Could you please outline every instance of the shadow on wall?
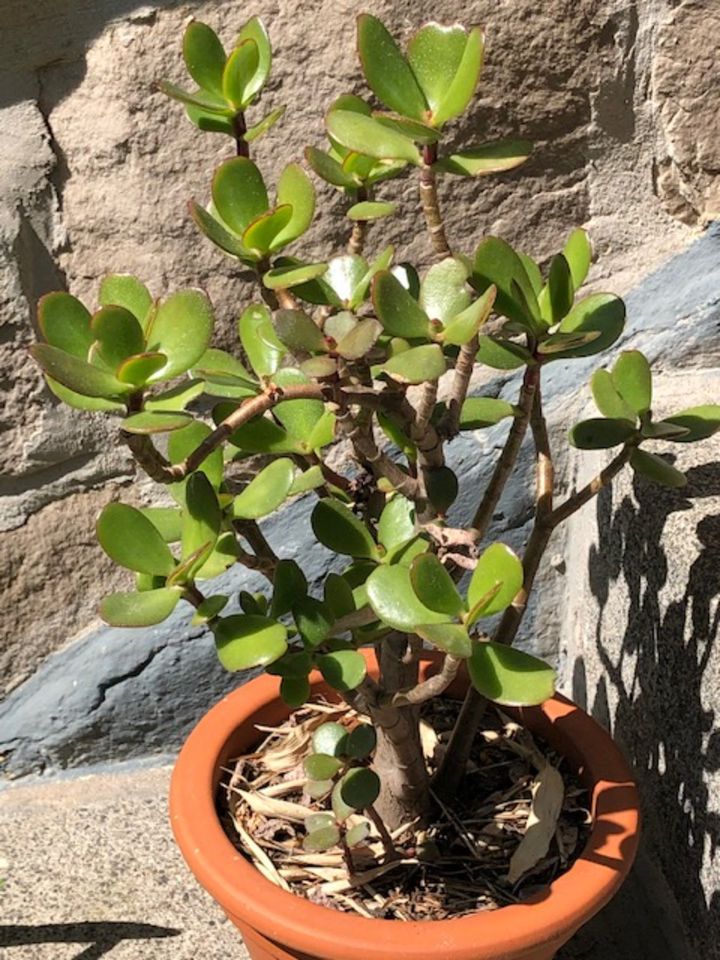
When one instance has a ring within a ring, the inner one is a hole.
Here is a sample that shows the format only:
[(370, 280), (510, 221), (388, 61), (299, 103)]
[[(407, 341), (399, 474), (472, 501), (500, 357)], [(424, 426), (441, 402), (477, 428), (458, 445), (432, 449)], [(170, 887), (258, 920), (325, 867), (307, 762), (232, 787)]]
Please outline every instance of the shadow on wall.
[[(720, 515), (704, 515), (694, 530), (700, 548), (690, 560), (686, 584), (674, 583), (673, 541), (665, 529), (673, 514), (691, 509), (695, 500), (720, 495), (720, 461), (688, 470), (688, 486), (681, 490), (665, 490), (636, 477), (633, 487), (635, 503), (627, 496), (614, 510), (610, 490), (602, 492), (597, 505), (598, 546), (591, 549), (589, 560), (589, 584), (599, 608), (594, 655), (602, 672), (592, 703), (588, 703), (584, 661), (574, 663), (573, 697), (612, 730), (636, 768), (643, 796), (647, 843), (675, 894), (687, 930), (706, 960), (720, 957), (720, 872), (709, 878), (720, 841), (720, 798), (712, 795), (708, 781), (720, 768), (720, 710), (706, 706), (720, 696), (717, 645), (720, 622)], [(624, 635), (609, 628), (608, 603), (612, 584), (622, 578), (627, 589), (627, 610), (623, 614)], [(675, 599), (667, 605), (660, 598), (669, 578)], [(677, 550), (687, 554), (691, 532), (685, 529)]]

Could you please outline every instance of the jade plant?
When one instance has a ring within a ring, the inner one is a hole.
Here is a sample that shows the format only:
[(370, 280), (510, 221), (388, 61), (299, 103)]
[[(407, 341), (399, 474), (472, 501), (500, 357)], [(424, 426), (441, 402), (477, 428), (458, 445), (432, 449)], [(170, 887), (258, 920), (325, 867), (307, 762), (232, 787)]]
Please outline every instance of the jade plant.
[[(262, 668), (279, 679), (280, 696), (294, 709), (311, 697), (310, 674), (316, 670), (364, 718), (354, 730), (332, 722), (318, 728), (306, 766), (308, 794), (328, 802), (306, 827), (309, 850), (360, 843), (368, 830), (362, 822), (345, 829), (349, 814), (363, 810), (381, 833), (430, 812), (433, 791), (450, 798), (462, 776), (486, 699), (502, 705), (536, 705), (554, 694), (552, 667), (513, 646), (543, 554), (556, 528), (590, 500), (626, 466), (661, 485), (681, 487), (686, 477), (653, 449), (656, 443), (702, 441), (720, 428), (720, 405), (706, 405), (655, 418), (649, 363), (637, 349), (622, 352), (611, 367), (599, 367), (589, 384), (599, 415), (573, 426), (568, 441), (580, 450), (616, 450), (597, 477), (557, 503), (541, 386), (546, 366), (601, 355), (620, 338), (626, 321), (624, 301), (610, 293), (581, 293), (592, 259), (586, 231), (572, 230), (562, 250), (542, 265), (498, 236), (479, 237), (475, 250), (459, 250), (449, 241), (439, 202), (440, 188), (451, 197), (454, 177), (476, 178), (516, 169), (529, 157), (531, 146), (520, 138), (453, 150), (453, 124), (470, 106), (480, 77), (485, 44), (483, 30), (427, 23), (411, 37), (404, 52), (377, 17), (365, 14), (358, 18), (358, 50), (371, 98), (342, 94), (325, 114), (327, 142), (286, 165), (273, 186), (250, 156), (254, 143), (281, 119), (284, 108), (255, 113), (272, 65), (267, 31), (257, 17), (244, 24), (229, 55), (211, 28), (193, 20), (184, 34), (183, 55), (194, 88), (160, 84), (200, 130), (230, 137), (232, 154), (216, 169), (206, 197), (189, 202), (190, 215), (209, 242), (256, 277), (255, 296), (239, 308), (237, 350), (213, 348), (213, 309), (205, 293), (191, 288), (156, 300), (138, 278), (120, 274), (103, 279), (94, 312), (67, 292), (50, 293), (38, 305), (42, 341), (31, 349), (53, 392), (66, 404), (119, 418), (119, 431), (141, 468), (166, 489), (174, 505), (140, 507), (111, 502), (96, 521), (100, 545), (112, 559), (135, 574), (135, 589), (106, 596), (101, 615), (112, 626), (143, 627), (163, 621), (179, 605), (214, 634), (219, 660), (229, 672)], [(536, 485), (534, 524), (521, 557), (503, 542), (488, 542), (488, 528), (526, 433), (534, 446)], [(386, 180), (416, 178), (433, 264), (420, 273), (381, 242), (374, 220), (399, 215)], [(305, 534), (327, 547), (327, 574), (310, 588), (299, 562), (281, 557), (283, 544), (270, 542), (262, 522), (299, 495), (316, 498)], [(420, 705), (442, 694), (464, 666), (472, 683), (432, 786), (418, 735)], [(348, 218), (348, 247), (325, 262), (304, 259), (297, 243), (315, 219), (315, 176), (338, 190)], [(458, 434), (506, 424), (505, 440), (485, 490), (451, 470), (445, 454)], [(520, 372), (516, 401), (470, 394), (476, 367)], [(268, 583), (261, 592), (219, 593), (213, 579), (238, 564), (262, 575)], [(419, 680), (418, 660), (425, 645), (441, 653), (437, 673)], [(448, 513), (465, 483), (464, 502), (475, 496), (475, 512), (450, 522)], [(372, 644), (380, 673), (370, 677), (361, 650)]]

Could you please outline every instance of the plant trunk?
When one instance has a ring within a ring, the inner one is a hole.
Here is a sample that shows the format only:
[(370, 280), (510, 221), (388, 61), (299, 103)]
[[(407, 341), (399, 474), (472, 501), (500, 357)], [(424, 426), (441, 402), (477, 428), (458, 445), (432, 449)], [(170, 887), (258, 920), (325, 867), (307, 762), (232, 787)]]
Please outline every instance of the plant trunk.
[[(421, 823), (427, 818), (430, 808), (429, 780), (421, 743), (419, 723), (419, 707), (377, 707), (372, 710), (372, 719), (376, 728), (378, 740), (373, 765), (381, 781), (381, 792), (375, 806), (390, 832), (403, 824), (419, 819)], [(386, 694), (414, 686), (417, 682), (418, 666), (415, 658), (406, 658), (408, 643), (405, 635), (394, 635), (384, 639), (379, 646), (382, 685)]]

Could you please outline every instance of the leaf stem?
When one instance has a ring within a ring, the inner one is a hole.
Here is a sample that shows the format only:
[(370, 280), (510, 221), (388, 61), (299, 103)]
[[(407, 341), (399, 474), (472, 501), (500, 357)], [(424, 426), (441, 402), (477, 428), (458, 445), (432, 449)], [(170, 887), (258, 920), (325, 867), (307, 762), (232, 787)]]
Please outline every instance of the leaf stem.
[(434, 250), (440, 260), (451, 255), (451, 249), (447, 239), (445, 228), (439, 204), (436, 178), (433, 166), (437, 158), (437, 148), (435, 144), (423, 146), (423, 164), (420, 169), (419, 180), (420, 200), (428, 231)]

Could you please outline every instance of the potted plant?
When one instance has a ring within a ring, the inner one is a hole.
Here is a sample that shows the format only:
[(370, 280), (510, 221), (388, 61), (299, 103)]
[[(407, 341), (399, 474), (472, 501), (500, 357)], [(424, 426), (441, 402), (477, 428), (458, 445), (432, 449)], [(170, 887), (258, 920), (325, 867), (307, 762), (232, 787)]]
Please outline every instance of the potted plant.
[[(272, 64), (268, 35), (257, 17), (245, 23), (229, 56), (211, 28), (193, 20), (184, 32), (183, 55), (196, 89), (160, 84), (199, 129), (231, 137), (237, 155), (222, 162), (212, 179), (210, 203), (190, 202), (190, 213), (202, 233), (257, 281), (257, 299), (240, 310), (238, 355), (212, 347), (213, 307), (201, 290), (185, 290), (156, 301), (137, 278), (116, 274), (103, 279), (95, 313), (65, 291), (47, 295), (38, 306), (43, 341), (31, 349), (55, 396), (72, 406), (119, 417), (120, 435), (145, 473), (168, 489), (172, 504), (139, 508), (112, 502), (99, 515), (96, 534), (107, 555), (136, 575), (135, 589), (106, 597), (100, 613), (112, 625), (140, 627), (158, 623), (182, 603), (213, 633), (221, 662), (229, 671), (265, 670), (208, 711), (182, 750), (173, 777), (171, 804), (175, 834), (190, 867), (240, 928), (253, 958), (352, 960), (393, 957), (516, 960), (547, 960), (618, 889), (632, 862), (638, 839), (638, 800), (629, 770), (606, 732), (555, 691), (551, 667), (513, 646), (541, 560), (556, 528), (594, 497), (626, 466), (660, 484), (682, 486), (686, 478), (652, 449), (656, 441), (701, 441), (720, 428), (720, 406), (707, 404), (660, 420), (653, 415), (651, 372), (644, 355), (631, 349), (594, 374), (590, 385), (599, 416), (576, 424), (568, 439), (576, 448), (617, 451), (596, 478), (558, 503), (541, 390), (546, 365), (604, 353), (620, 336), (626, 319), (623, 301), (609, 293), (579, 294), (592, 260), (588, 236), (578, 228), (545, 268), (498, 237), (483, 237), (472, 253), (455, 250), (447, 236), (438, 199), (438, 179), (498, 174), (523, 164), (531, 150), (524, 140), (506, 140), (455, 152), (446, 148), (446, 124), (466, 111), (478, 83), (484, 52), (483, 30), (427, 23), (411, 38), (404, 54), (378, 18), (365, 14), (358, 19), (358, 50), (376, 106), (352, 94), (339, 97), (325, 115), (329, 145), (306, 150), (306, 165), (347, 199), (348, 247), (326, 262), (309, 262), (288, 251), (314, 220), (315, 188), (303, 166), (293, 161), (280, 174), (273, 199), (250, 152), (284, 112), (253, 113)], [(497, 743), (537, 768), (524, 782), (522, 822), (491, 873), (503, 896), (482, 906), (471, 883), (466, 905), (433, 912), (429, 888), (447, 890), (459, 857), (444, 848), (437, 817), (452, 825), (478, 870), (493, 842), (470, 833), (465, 785), (471, 766), (486, 776), (478, 743)], [(462, 431), (483, 429), (507, 420), (509, 429), (491, 478), (467, 523), (452, 525), (448, 513), (463, 482), (445, 462), (447, 445)], [(415, 176), (435, 262), (421, 275), (381, 242), (380, 219), (397, 215), (395, 203), (375, 197), (377, 183)], [(527, 433), (535, 447), (536, 518), (521, 558), (504, 543), (487, 543), (487, 529)], [(311, 590), (301, 567), (263, 534), (262, 520), (300, 494), (315, 497), (308, 531), (331, 552), (324, 582)], [(564, 794), (586, 788), (592, 817), (576, 856), (533, 886), (533, 871), (554, 843)], [(283, 837), (264, 847), (240, 825), (234, 843), (224, 825), (237, 811), (228, 800), (232, 791), (258, 804), (258, 768), (264, 773), (266, 817), (260, 839)], [(477, 364), (523, 373), (517, 402), (468, 394)], [(342, 902), (290, 884), (308, 865), (345, 872)], [(267, 590), (231, 596), (214, 592), (213, 579), (236, 563), (265, 576)], [(390, 875), (406, 900), (402, 920), (391, 920), (373, 884)], [(427, 750), (428, 708), (445, 720), (445, 733)], [(279, 743), (291, 761), (274, 780), (266, 759)], [(242, 753), (252, 768), (231, 768), (233, 780), (220, 789), (226, 767)], [(287, 795), (290, 784), (303, 804), (269, 799)], [(258, 728), (273, 729), (267, 750)]]

